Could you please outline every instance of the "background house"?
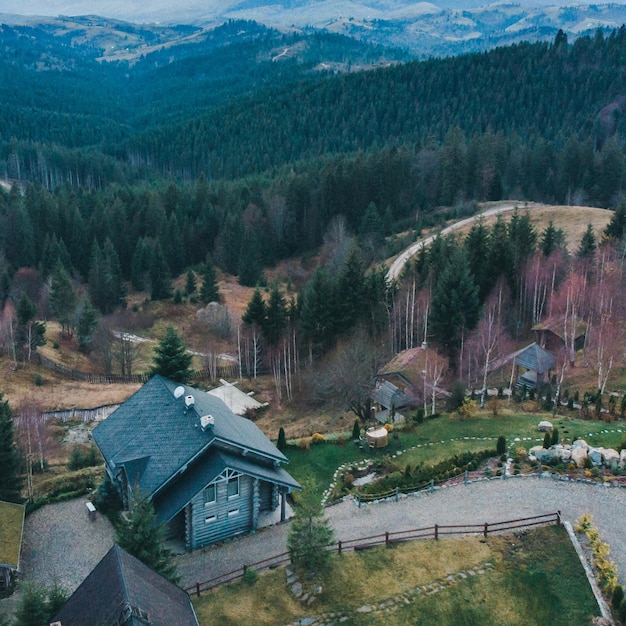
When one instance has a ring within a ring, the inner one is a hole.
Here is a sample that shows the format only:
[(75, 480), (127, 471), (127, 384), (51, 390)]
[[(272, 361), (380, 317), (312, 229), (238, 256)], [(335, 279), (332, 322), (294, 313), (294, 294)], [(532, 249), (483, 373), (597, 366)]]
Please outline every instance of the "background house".
[(19, 569), (20, 558), (25, 514), (25, 509), (24, 505), (0, 501), (0, 591), (5, 591), (9, 589), (11, 584), (12, 579)]
[(198, 621), (190, 599), (187, 593), (120, 548), (115, 544), (71, 596), (53, 619), (52, 626), (84, 626), (88, 624), (130, 626), (198, 626)]
[(289, 461), (250, 420), (234, 414), (219, 398), (197, 389), (181, 385), (156, 375), (106, 419), (93, 430), (93, 437), (105, 460), (107, 474), (120, 493), (125, 508), (130, 508), (134, 498), (150, 498), (154, 505), (157, 521), (168, 523), (169, 536), (182, 538), (188, 550), (254, 530), (258, 527), (260, 513), (280, 509), (280, 520), (286, 518), (286, 494), (300, 486), (281, 465)]

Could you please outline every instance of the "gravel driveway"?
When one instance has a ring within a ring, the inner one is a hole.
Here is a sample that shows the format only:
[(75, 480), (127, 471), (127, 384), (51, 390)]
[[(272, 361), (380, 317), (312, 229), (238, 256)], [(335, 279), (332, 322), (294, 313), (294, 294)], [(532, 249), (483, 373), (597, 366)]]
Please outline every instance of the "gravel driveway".
[[(560, 510), (564, 519), (573, 522), (584, 513), (590, 512), (602, 536), (611, 545), (611, 558), (616, 561), (623, 581), (626, 575), (626, 525), (623, 520), (626, 510), (626, 489), (557, 481), (549, 478), (519, 477), (506, 480), (483, 481), (451, 487), (394, 501), (368, 505), (358, 508), (353, 501), (348, 499), (325, 510), (338, 539), (345, 540), (392, 531), (431, 526), (435, 524), (468, 524), (501, 521), (553, 512)], [(285, 551), (288, 523), (264, 529), (256, 534), (178, 557), (182, 586), (190, 586), (236, 569), (243, 565), (256, 562)]]
[[(493, 522), (560, 511), (566, 520), (573, 522), (584, 513), (591, 513), (602, 536), (611, 545), (611, 557), (617, 564), (623, 581), (626, 575), (626, 489), (559, 481), (534, 476), (504, 480), (483, 481), (440, 489), (433, 493), (401, 498), (399, 502), (392, 501), (357, 507), (354, 501), (348, 499), (325, 510), (338, 539), (345, 540), (381, 533), (435, 525)], [(69, 591), (73, 592), (113, 544), (114, 532), (107, 519), (99, 514), (96, 521), (89, 522), (83, 498), (44, 507), (27, 517), (22, 558), (23, 577), (48, 585), (55, 579)], [(177, 557), (182, 586), (187, 587), (286, 551), (288, 522), (263, 529), (256, 533)], [(16, 600), (15, 596), (0, 603), (0, 613), (12, 610)]]

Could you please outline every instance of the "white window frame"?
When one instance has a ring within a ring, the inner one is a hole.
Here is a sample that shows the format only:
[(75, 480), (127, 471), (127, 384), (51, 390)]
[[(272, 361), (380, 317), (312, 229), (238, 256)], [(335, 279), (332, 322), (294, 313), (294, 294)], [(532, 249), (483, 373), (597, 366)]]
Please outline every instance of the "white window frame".
[[(239, 475), (232, 477), (228, 479), (227, 484), (227, 500), (231, 500), (239, 497), (240, 493), (240, 484)], [(236, 484), (236, 493), (230, 493), (230, 484)]]
[[(204, 506), (209, 506), (216, 503), (217, 499), (217, 486), (215, 483), (211, 483), (204, 489), (203, 496), (204, 502)], [(209, 500), (207, 498), (207, 493), (211, 488), (213, 492), (213, 499)]]
[(217, 515), (210, 515), (205, 518), (205, 522), (206, 524), (213, 523), (217, 521)]
[(235, 509), (232, 509), (228, 511), (228, 517), (230, 518), (239, 515), (239, 508)]

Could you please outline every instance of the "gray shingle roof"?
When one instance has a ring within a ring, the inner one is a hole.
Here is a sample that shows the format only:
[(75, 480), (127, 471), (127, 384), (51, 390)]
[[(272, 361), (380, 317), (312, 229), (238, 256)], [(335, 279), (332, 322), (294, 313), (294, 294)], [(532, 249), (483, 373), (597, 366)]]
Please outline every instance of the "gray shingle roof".
[[(151, 379), (122, 405), (93, 430), (93, 438), (110, 467), (124, 467), (129, 481), (138, 487), (142, 496), (150, 496), (157, 492), (183, 468), (214, 443), (224, 443), (250, 450), (272, 461), (287, 462), (286, 458), (250, 420), (233, 414), (221, 400), (202, 391), (186, 386), (180, 396), (176, 397), (174, 392), (179, 384), (157, 375)], [(213, 416), (214, 426), (203, 430), (201, 426), (201, 416)], [(192, 407), (186, 407), (185, 398), (191, 394), (195, 401)]]
[(540, 347), (537, 343), (533, 343), (516, 353), (515, 358), (515, 363), (529, 369), (540, 373), (544, 373), (555, 367), (556, 363), (556, 359), (551, 353)]
[[(123, 615), (129, 615), (128, 625), (175, 626), (198, 626), (198, 621), (187, 593), (120, 548), (114, 545), (76, 590), (53, 619), (60, 622), (64, 626), (112, 626)], [(148, 622), (133, 617), (133, 609), (136, 615), (140, 609), (147, 614)]]
[(386, 380), (382, 380), (376, 388), (374, 392), (374, 400), (384, 407), (388, 409), (394, 408), (398, 409), (409, 405), (411, 401), (411, 397), (404, 393), (396, 386), (392, 383)]

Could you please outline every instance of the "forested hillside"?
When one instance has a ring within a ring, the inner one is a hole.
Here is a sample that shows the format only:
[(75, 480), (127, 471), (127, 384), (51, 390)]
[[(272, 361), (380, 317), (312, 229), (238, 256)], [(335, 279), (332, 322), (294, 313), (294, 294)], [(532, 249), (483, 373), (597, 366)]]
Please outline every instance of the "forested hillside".
[[(67, 331), (95, 324), (96, 312), (108, 316), (124, 304), (127, 290), (146, 292), (153, 301), (175, 295), (171, 279), (188, 271), (186, 294), (205, 303), (220, 298), (211, 288), (216, 266), (248, 287), (264, 283), (264, 269), (284, 259), (320, 254), (324, 266), (311, 277), (293, 272), (301, 298), (287, 306), (275, 285), (267, 304), (279, 311), (280, 329), (297, 324), (311, 356), (322, 353), (356, 324), (364, 324), (376, 336), (399, 315), (382, 270), (366, 271), (416, 234), (452, 215), (472, 211), (475, 201), (515, 198), (563, 204), (591, 204), (615, 208), (623, 197), (626, 29), (569, 43), (561, 32), (552, 44), (525, 44), (457, 58), (407, 63), (353, 73), (313, 72), (313, 59), (383, 58), (386, 52), (357, 46), (353, 52), (343, 39), (324, 35), (284, 36), (249, 23), (232, 23), (178, 55), (163, 49), (143, 59), (105, 64), (95, 61), (97, 51), (73, 55), (74, 44), (15, 27), (3, 29), (1, 170), (14, 187), (0, 194), (0, 299), (12, 307), (22, 334), (35, 315), (56, 317)], [(444, 323), (455, 318), (444, 313), (439, 328), (434, 314), (430, 331), (454, 359), (459, 349), (458, 328), (472, 329), (478, 322), (480, 307), (500, 278), (506, 278), (512, 302), (509, 323), (515, 336), (537, 319), (527, 298), (519, 305), (522, 273), (539, 237), (519, 247), (516, 233), (507, 229), (483, 237), (486, 252), (469, 275), (448, 277), (453, 282), (470, 285), (471, 315), (453, 332)], [(447, 264), (422, 259), (415, 269), (414, 288), (437, 294), (437, 269)], [(394, 329), (398, 348), (413, 344), (419, 331)], [(460, 267), (467, 251), (448, 242), (447, 255)], [(484, 283), (476, 272), (485, 265), (496, 272)], [(342, 310), (329, 309), (324, 302), (343, 301)], [(273, 332), (269, 347), (277, 348), (281, 332)], [(202, 275), (203, 295), (194, 287), (197, 275)], [(356, 240), (360, 253), (349, 254)], [(525, 251), (511, 260), (511, 250)], [(409, 308), (418, 316), (415, 298)]]

